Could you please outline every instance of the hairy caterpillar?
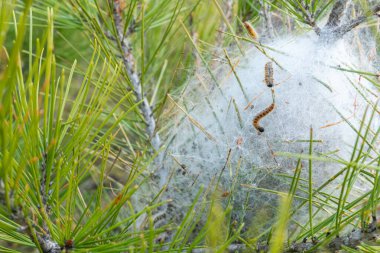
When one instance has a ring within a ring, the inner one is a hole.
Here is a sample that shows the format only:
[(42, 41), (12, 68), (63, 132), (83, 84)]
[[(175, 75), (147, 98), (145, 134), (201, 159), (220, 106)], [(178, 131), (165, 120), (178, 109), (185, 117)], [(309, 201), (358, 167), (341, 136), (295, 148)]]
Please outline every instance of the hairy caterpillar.
[(222, 193), (221, 196), (222, 197), (224, 198), (229, 196), (230, 194), (230, 192), (226, 191)]
[(260, 120), (266, 116), (270, 113), (272, 112), (275, 107), (275, 103), (273, 102), (271, 105), (257, 115), (255, 117), (253, 120), (253, 126), (260, 132), (264, 132), (264, 128), (259, 125)]
[(260, 120), (266, 116), (274, 110), (275, 106), (275, 94), (273, 89), (271, 89), (272, 93), (272, 97), (273, 101), (272, 104), (255, 116), (253, 120), (253, 126), (260, 132), (264, 132), (264, 128), (259, 125)]
[(265, 65), (265, 82), (268, 87), (273, 87), (274, 83), (273, 72), (273, 67), (272, 62), (267, 62)]
[(243, 23), (247, 31), (251, 37), (255, 40), (259, 39), (258, 38), (258, 35), (252, 26), (249, 22), (246, 21)]

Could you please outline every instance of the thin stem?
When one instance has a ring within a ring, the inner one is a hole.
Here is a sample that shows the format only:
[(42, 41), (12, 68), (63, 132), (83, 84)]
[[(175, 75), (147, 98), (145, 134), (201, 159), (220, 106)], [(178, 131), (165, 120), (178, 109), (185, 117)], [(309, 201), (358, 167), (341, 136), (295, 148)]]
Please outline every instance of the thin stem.
[(313, 225), (313, 204), (312, 199), (313, 195), (312, 190), (313, 192), (312, 181), (312, 162), (313, 144), (313, 129), (311, 126), (310, 131), (310, 136), (309, 153), (310, 157), (309, 162), (309, 180), (308, 184), (309, 198), (309, 220), (311, 235), (314, 236)]

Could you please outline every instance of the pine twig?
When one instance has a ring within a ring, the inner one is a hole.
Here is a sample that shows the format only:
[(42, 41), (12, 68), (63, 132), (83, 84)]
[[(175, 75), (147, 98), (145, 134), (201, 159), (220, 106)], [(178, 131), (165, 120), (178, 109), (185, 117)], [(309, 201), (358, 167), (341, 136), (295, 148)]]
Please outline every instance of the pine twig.
[[(325, 35), (324, 38), (329, 38), (338, 39), (344, 36), (345, 34), (361, 24), (367, 21), (369, 17), (374, 16), (380, 17), (380, 4), (377, 4), (369, 11), (365, 14), (355, 19), (351, 20), (346, 23), (339, 26), (333, 27), (335, 26), (332, 27), (328, 25), (325, 26), (323, 34)], [(338, 16), (341, 15), (340, 11), (341, 13), (340, 7), (336, 9), (338, 10), (334, 10), (334, 7), (332, 12), (336, 12), (331, 14), (330, 13), (331, 20), (332, 18), (331, 24), (333, 24), (338, 21)], [(334, 16), (332, 17), (331, 17), (332, 14)], [(330, 22), (330, 17), (329, 20)]]
[[(377, 229), (377, 221), (375, 216), (372, 221), (369, 225), (368, 228), (360, 230), (356, 229), (346, 235), (341, 237), (337, 237), (328, 244), (327, 248), (333, 252), (340, 250), (344, 246), (354, 248), (361, 244), (361, 242), (366, 241), (373, 241), (379, 238), (380, 235)], [(306, 238), (300, 243), (294, 243), (287, 249), (283, 252), (288, 252), (299, 253), (311, 250), (320, 242), (315, 237), (308, 241)], [(247, 248), (246, 244), (230, 244), (226, 250), (228, 252), (240, 252), (246, 250)], [(269, 252), (270, 250), (269, 245), (266, 243), (262, 244), (258, 244), (256, 248), (253, 252)], [(194, 249), (190, 252), (199, 253), (208, 252), (208, 249), (200, 248), (198, 249)]]
[[(117, 39), (120, 44), (122, 52), (122, 60), (130, 81), (133, 87), (133, 91), (137, 101), (143, 101), (139, 105), (139, 109), (143, 116), (146, 126), (146, 131), (149, 137), (152, 146), (155, 152), (158, 152), (161, 146), (160, 136), (156, 131), (156, 122), (153, 114), (153, 110), (148, 101), (147, 97), (143, 93), (140, 79), (136, 70), (135, 59), (132, 53), (132, 47), (127, 37), (128, 33), (125, 35), (123, 34), (122, 11), (119, 0), (113, 0), (113, 17), (117, 34)], [(154, 175), (160, 189), (167, 187), (165, 184), (168, 179), (169, 173), (162, 163), (164, 158), (164, 154), (162, 151), (155, 159), (154, 161), (158, 168)], [(168, 206), (167, 204), (159, 207), (157, 216), (161, 216), (160, 220), (165, 219)], [(156, 241), (164, 240), (169, 237), (165, 231)], [(164, 196), (165, 200), (171, 196)], [(155, 226), (159, 225), (156, 220)], [(140, 223), (137, 227), (141, 227)]]
[(341, 37), (345, 34), (361, 24), (368, 20), (368, 18), (375, 15), (375, 16), (380, 17), (380, 4), (379, 4), (374, 7), (365, 15), (363, 15), (355, 19), (350, 21), (347, 23), (343, 25), (342, 25), (333, 31), (333, 32), (337, 37)]
[(48, 218), (44, 215), (48, 215), (50, 211), (50, 207), (48, 204), (49, 192), (46, 192), (47, 174), (46, 170), (47, 168), (47, 153), (43, 153), (42, 158), (41, 167), (40, 192), (42, 204), (43, 206), (39, 208), (43, 215), (42, 223), (42, 227), (41, 231), (36, 231), (36, 223), (29, 223), (27, 216), (21, 211), (22, 206), (13, 207), (13, 211), (11, 216), (13, 220), (21, 225), (18, 229), (19, 232), (22, 232), (28, 235), (30, 239), (34, 242), (43, 253), (60, 253), (66, 247), (61, 247), (52, 237), (51, 232), (44, 218)]
[(313, 2), (312, 5), (309, 6), (305, 5), (307, 4), (303, 2), (301, 2), (302, 8), (296, 8), (303, 16), (307, 24), (312, 27), (315, 32), (318, 36), (321, 34), (321, 30), (319, 26), (316, 23), (315, 16), (313, 12), (312, 14), (310, 10), (311, 6), (315, 4)]
[(332, 9), (331, 13), (330, 13), (328, 21), (325, 27), (326, 28), (330, 28), (337, 27), (340, 23), (342, 17), (347, 6), (347, 0), (339, 0), (333, 5)]
[(57, 242), (53, 240), (49, 231), (37, 232), (35, 229), (36, 226), (28, 221), (26, 217), (23, 213), (20, 206), (16, 208), (13, 208), (12, 215), (11, 214), (12, 220), (22, 225), (18, 228), (18, 232), (22, 232), (26, 234), (38, 247), (43, 253), (60, 253), (66, 247), (61, 247)]
[[(245, 244), (232, 244), (227, 247), (227, 249), (223, 252), (232, 252), (230, 253), (237, 252), (242, 252), (247, 249), (247, 248)], [(200, 248), (196, 249), (192, 249), (191, 252), (194, 253), (200, 253), (213, 252), (212, 250), (205, 248)], [(185, 252), (184, 250), (183, 252)], [(188, 252), (187, 250), (186, 252)]]
[[(41, 248), (44, 253), (58, 253), (62, 251), (62, 250), (58, 243), (52, 239), (51, 232), (48, 227), (45, 220), (42, 221), (43, 231), (44, 229), (42, 236), (40, 233), (36, 233), (37, 239), (39, 244)], [(44, 153), (42, 158), (41, 169), (40, 192), (43, 206), (40, 208), (43, 208), (43, 211), (47, 216), (50, 211), (50, 207), (47, 202), (48, 200), (49, 194), (46, 190), (47, 176), (46, 168), (47, 164), (47, 153)]]
[(271, 15), (268, 9), (268, 4), (264, 1), (266, 0), (262, 0), (261, 2), (262, 10), (262, 14), (264, 18), (265, 22), (265, 26), (266, 30), (267, 33), (269, 38), (272, 39), (275, 37), (274, 28), (272, 21)]
[[(377, 227), (377, 218), (373, 215), (372, 222), (365, 228), (359, 229), (355, 229), (343, 236), (337, 236), (333, 239), (330, 242), (325, 248), (330, 252), (336, 252), (340, 250), (344, 247), (355, 248), (363, 242), (377, 241), (380, 237), (379, 231)], [(305, 238), (301, 242), (295, 243), (297, 242), (292, 243), (284, 252), (289, 253), (314, 252), (315, 248), (319, 246), (322, 241), (319, 241), (316, 237), (312, 237), (310, 241)], [(270, 248), (267, 242), (266, 243), (258, 244), (255, 252), (270, 252)], [(326, 237), (332, 236), (329, 232)]]
[[(327, 246), (330, 251), (335, 252), (341, 250), (343, 246), (351, 248), (355, 248), (363, 242), (368, 241), (375, 241), (380, 238), (379, 232), (377, 228), (377, 221), (376, 217), (372, 217), (372, 221), (367, 228), (359, 229), (354, 229), (349, 233), (341, 237), (339, 236), (335, 237)], [(287, 252), (302, 252), (306, 251), (311, 250), (317, 245), (318, 241), (316, 239), (312, 239), (309, 243), (305, 238), (302, 243), (293, 243)], [(326, 235), (329, 236), (329, 234)]]
[(51, 236), (47, 234), (43, 235), (41, 235), (37, 234), (37, 236), (38, 242), (41, 248), (44, 253), (58, 253), (62, 252), (62, 248), (60, 247), (58, 243), (51, 239)]
[(133, 87), (133, 92), (136, 97), (137, 101), (142, 101), (142, 103), (138, 106), (142, 114), (146, 124), (146, 131), (148, 135), (153, 148), (156, 152), (160, 148), (161, 144), (160, 138), (158, 134), (159, 133), (155, 133), (156, 127), (156, 122), (154, 118), (152, 109), (149, 104), (148, 100), (143, 93), (141, 84), (140, 79), (136, 70), (135, 59), (132, 53), (132, 49), (130, 44), (126, 36), (124, 36), (121, 9), (119, 0), (113, 0), (113, 17), (116, 28), (117, 38), (120, 44), (123, 55), (122, 59), (126, 71)]

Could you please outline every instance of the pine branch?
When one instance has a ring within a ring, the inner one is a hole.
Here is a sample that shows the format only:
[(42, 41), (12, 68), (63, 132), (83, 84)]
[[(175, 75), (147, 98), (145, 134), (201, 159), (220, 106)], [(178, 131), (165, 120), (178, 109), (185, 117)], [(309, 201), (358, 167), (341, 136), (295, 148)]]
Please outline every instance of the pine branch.
[(46, 225), (46, 221), (43, 221), (43, 232), (38, 232), (34, 229), (37, 227), (36, 224), (32, 224), (27, 220), (27, 216), (22, 213), (21, 207), (14, 207), (11, 216), (12, 220), (22, 225), (18, 228), (18, 232), (23, 232), (40, 248), (43, 253), (60, 253), (66, 247), (62, 247), (54, 240), (53, 240), (50, 232)]
[[(369, 242), (378, 240), (380, 237), (379, 231), (377, 227), (377, 220), (375, 216), (374, 216), (371, 223), (367, 227), (360, 230), (358, 229), (354, 229), (349, 233), (341, 237), (337, 236), (333, 239), (330, 242), (327, 246), (327, 249), (332, 252), (336, 252), (340, 250), (344, 247), (355, 248), (363, 242)], [(317, 246), (319, 248), (320, 241), (315, 237), (310, 240), (305, 239), (301, 242), (292, 244), (283, 252), (292, 253), (297, 253), (313, 251)], [(270, 248), (268, 243), (263, 243), (257, 245), (255, 252), (270, 252)], [(237, 249), (244, 249), (246, 245), (238, 244), (232, 244), (228, 249), (229, 252), (233, 252)], [(332, 235), (328, 233), (326, 236), (329, 237)], [(196, 252), (202, 252), (201, 250)]]
[[(44, 253), (56, 253), (61, 252), (61, 248), (57, 242), (52, 239), (51, 233), (48, 226), (47, 225), (45, 220), (43, 220), (42, 223), (44, 234), (42, 235), (36, 233), (39, 245)], [(40, 192), (42, 200), (43, 207), (43, 211), (47, 216), (50, 211), (50, 207), (47, 202), (48, 200), (49, 194), (46, 190), (47, 173), (46, 168), (47, 164), (47, 153), (44, 153), (42, 158), (41, 169)]]
[(122, 11), (119, 0), (113, 0), (113, 17), (116, 28), (118, 38), (117, 38), (120, 43), (123, 56), (122, 58), (125, 69), (128, 75), (130, 81), (133, 87), (133, 92), (136, 97), (137, 101), (142, 101), (139, 107), (145, 121), (146, 127), (146, 131), (148, 135), (152, 145), (153, 149), (157, 152), (161, 145), (160, 138), (158, 134), (159, 133), (155, 133), (156, 126), (156, 122), (153, 115), (153, 111), (146, 97), (143, 93), (141, 84), (140, 79), (136, 70), (135, 62), (136, 62), (132, 52), (132, 48), (128, 39), (124, 34), (121, 11)]
[[(142, 101), (139, 106), (139, 109), (143, 116), (146, 126), (146, 131), (149, 137), (152, 146), (155, 152), (158, 152), (161, 146), (161, 142), (159, 134), (155, 131), (156, 129), (156, 121), (153, 114), (153, 110), (148, 101), (147, 97), (144, 96), (140, 79), (136, 70), (135, 59), (132, 52), (132, 48), (127, 36), (130, 35), (131, 29), (127, 29), (127, 33), (125, 36), (123, 32), (124, 30), (122, 19), (122, 9), (119, 0), (113, 0), (113, 17), (116, 28), (117, 34), (116, 40), (120, 43), (122, 52), (123, 53), (122, 58), (125, 69), (128, 75), (130, 81), (133, 87), (133, 91), (137, 101)], [(158, 168), (155, 174), (158, 180), (160, 188), (164, 187), (167, 179), (168, 173), (162, 163), (164, 156), (165, 155), (161, 152), (155, 159), (154, 161)]]
[(315, 15), (315, 14), (311, 12), (311, 6), (315, 4), (313, 2), (312, 5), (308, 6), (304, 1), (299, 3), (302, 5), (302, 8), (298, 8), (297, 6), (298, 11), (303, 14), (304, 19), (309, 26), (311, 26), (317, 35), (320, 35), (321, 31), (320, 27), (316, 24)]
[[(351, 248), (355, 248), (363, 242), (368, 241), (376, 241), (380, 236), (380, 235), (377, 229), (377, 221), (376, 217), (372, 217), (372, 221), (366, 229), (359, 230), (355, 229), (346, 235), (341, 237), (338, 236), (331, 241), (328, 245), (327, 248), (333, 252), (341, 250), (343, 246)], [(284, 252), (292, 253), (299, 253), (308, 251), (313, 249), (319, 242), (316, 237), (309, 241), (305, 238), (302, 242), (298, 243), (294, 243)], [(230, 244), (226, 250), (228, 252), (243, 251), (247, 249), (247, 246), (243, 244)], [(263, 244), (258, 244), (256, 248), (253, 252), (270, 252), (269, 244), (265, 243)], [(208, 252), (208, 250), (203, 248), (199, 249), (193, 249), (192, 252), (197, 253)], [(329, 234), (326, 235), (329, 236)]]
[[(246, 245), (242, 244), (232, 244), (227, 247), (227, 249), (223, 252), (232, 252), (230, 253), (237, 252), (242, 252), (246, 250), (247, 249)], [(200, 253), (213, 252), (212, 250), (205, 248), (200, 248), (196, 249), (192, 249), (191, 252), (194, 253)], [(183, 252), (185, 252), (184, 250)], [(186, 252), (188, 252), (187, 250)]]
[(62, 252), (62, 250), (58, 243), (53, 240), (52, 240), (50, 235), (41, 235), (37, 234), (37, 236), (38, 242), (41, 247), (42, 251), (45, 253), (58, 253)]
[(332, 31), (335, 37), (339, 38), (343, 36), (345, 34), (361, 24), (367, 21), (369, 17), (374, 16), (380, 17), (380, 4), (379, 4), (374, 7), (365, 15), (363, 15), (355, 19), (350, 21), (347, 23), (342, 25), (336, 29)]
[[(132, 48), (127, 36), (131, 33), (123, 34), (122, 9), (119, 0), (113, 0), (113, 17), (117, 33), (117, 39), (121, 46), (122, 54), (123, 52), (122, 58), (124, 66), (130, 81), (132, 83), (134, 95), (136, 96), (137, 101), (142, 101), (139, 106), (140, 112), (142, 113), (146, 126), (146, 131), (149, 137), (152, 146), (155, 152), (157, 152), (161, 146), (160, 136), (156, 131), (156, 122), (153, 114), (153, 110), (148, 101), (147, 97), (143, 94), (141, 82), (136, 70), (135, 62), (136, 62), (132, 52)], [(165, 154), (162, 152), (155, 158), (154, 162), (158, 166), (155, 175), (155, 180), (157, 180), (160, 189), (167, 187), (166, 182), (168, 178), (168, 172), (162, 163)], [(159, 214), (163, 213), (163, 219), (166, 219), (166, 211), (168, 207), (166, 204), (157, 209)], [(164, 240), (168, 238), (167, 234), (163, 233), (157, 240)], [(138, 224), (137, 227), (142, 227), (142, 224)], [(165, 196), (166, 200), (171, 196)], [(127, 31), (131, 31), (129, 28)], [(157, 225), (155, 222), (155, 228)]]
[(316, 34), (319, 35), (321, 34), (321, 30), (320, 28), (312, 18), (308, 15), (306, 18), (306, 19), (308, 23), (313, 29)]
[(374, 16), (380, 17), (380, 4), (378, 4), (365, 14), (355, 19), (351, 20), (344, 24), (337, 26), (339, 24), (341, 16), (342, 16), (345, 8), (345, 1), (338, 1), (344, 4), (343, 6), (337, 3), (334, 6), (329, 18), (328, 22), (324, 28), (322, 34), (322, 38), (330, 40), (332, 39), (334, 40), (338, 39), (342, 37), (356, 27), (365, 22), (371, 17)]
[(325, 28), (329, 28), (336, 27), (340, 24), (341, 19), (347, 6), (347, 0), (339, 0), (333, 5), (332, 9), (331, 13), (330, 13), (328, 21), (325, 27)]
[[(377, 221), (376, 217), (372, 217), (372, 221), (367, 228), (359, 230), (360, 229), (354, 229), (349, 233), (341, 237), (339, 236), (335, 237), (326, 247), (333, 252), (341, 250), (343, 246), (351, 248), (355, 248), (363, 242), (368, 241), (376, 241), (380, 236), (379, 232), (377, 228)], [(314, 239), (309, 242), (305, 239), (300, 243), (293, 243), (287, 252), (303, 252), (311, 250), (318, 244), (318, 240)], [(331, 236), (327, 233), (327, 237)]]

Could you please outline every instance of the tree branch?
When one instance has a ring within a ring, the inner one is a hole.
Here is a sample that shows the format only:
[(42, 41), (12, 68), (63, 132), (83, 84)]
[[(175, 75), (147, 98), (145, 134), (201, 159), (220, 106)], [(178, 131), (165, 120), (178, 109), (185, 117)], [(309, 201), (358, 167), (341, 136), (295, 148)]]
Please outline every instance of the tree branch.
[[(242, 252), (247, 249), (246, 245), (244, 244), (230, 244), (225, 251), (226, 252), (232, 252), (230, 253), (237, 252)], [(191, 252), (194, 253), (200, 253), (213, 252), (212, 249), (204, 248), (200, 248), (196, 249), (192, 249)], [(183, 252), (185, 252), (184, 250)], [(186, 252), (188, 252), (187, 250)]]
[(60, 245), (59, 247), (59, 244), (53, 240), (52, 240), (50, 235), (41, 235), (37, 234), (37, 236), (38, 242), (41, 247), (42, 251), (45, 253), (58, 253), (62, 252), (62, 249)]
[(142, 101), (139, 107), (145, 121), (146, 127), (146, 131), (148, 135), (152, 145), (153, 149), (157, 152), (160, 147), (161, 143), (159, 135), (155, 131), (156, 126), (156, 122), (154, 118), (152, 109), (149, 104), (148, 100), (143, 93), (141, 84), (140, 79), (137, 73), (135, 63), (135, 59), (132, 53), (132, 49), (128, 40), (124, 35), (123, 32), (124, 31), (123, 27), (120, 3), (119, 0), (113, 0), (113, 17), (116, 28), (118, 40), (120, 42), (121, 48), (123, 54), (123, 58), (122, 56), (124, 66), (133, 87), (133, 92), (136, 97), (137, 101)]
[[(376, 241), (380, 236), (377, 229), (377, 224), (376, 217), (373, 217), (372, 223), (369, 224), (368, 228), (361, 230), (354, 230), (346, 235), (342, 237), (336, 237), (328, 244), (327, 248), (334, 252), (339, 251), (344, 246), (354, 248), (361, 244), (361, 242), (370, 241)], [(317, 245), (318, 241), (315, 237), (309, 241), (305, 238), (302, 242), (298, 243), (294, 243), (287, 249), (283, 252), (294, 253), (299, 253), (311, 250), (311, 249)], [(230, 244), (226, 250), (228, 252), (240, 252), (246, 250), (247, 246), (243, 244)], [(270, 250), (269, 246), (266, 242), (265, 244), (258, 244), (254, 252), (269, 252)], [(201, 248), (199, 249), (193, 249), (192, 252), (195, 253), (199, 253), (208, 252), (208, 249)]]
[(338, 0), (333, 6), (327, 23), (325, 26), (325, 28), (330, 28), (337, 27), (340, 23), (342, 17), (347, 6), (347, 0)]
[[(343, 246), (351, 248), (355, 248), (363, 242), (375, 241), (380, 237), (379, 233), (377, 229), (377, 221), (376, 217), (372, 217), (372, 221), (367, 228), (357, 229), (352, 230), (352, 231), (344, 236), (340, 237), (338, 236), (333, 239), (327, 246), (328, 249), (334, 252), (341, 250)], [(311, 240), (309, 243), (306, 239), (300, 243), (295, 243), (291, 245), (287, 252), (303, 252), (308, 251), (315, 247), (318, 242), (317, 240)], [(327, 238), (329, 235), (327, 233)]]
[(301, 1), (300, 3), (302, 6), (302, 8), (297, 6), (295, 6), (295, 8), (298, 12), (302, 14), (304, 19), (304, 23), (305, 23), (311, 27), (312, 27), (316, 34), (319, 35), (321, 34), (321, 30), (318, 25), (317, 25), (314, 17), (314, 13), (310, 13), (312, 12), (310, 11), (312, 7), (315, 3), (314, 1), (308, 5), (305, 1)]
[(380, 17), (380, 4), (378, 4), (370, 10), (367, 14), (368, 15), (364, 15), (357, 18), (348, 22), (348, 23), (342, 25), (332, 31), (335, 37), (340, 38), (348, 32), (350, 31), (359, 25), (363, 23), (368, 20), (368, 18), (375, 15), (375, 16)]
[[(36, 234), (38, 242), (41, 248), (44, 253), (58, 253), (62, 251), (61, 248), (57, 242), (52, 239), (51, 233), (48, 226), (47, 225), (45, 220), (42, 220), (42, 222), (43, 234), (37, 233)], [(46, 169), (47, 163), (47, 153), (44, 152), (42, 158), (41, 169), (40, 192), (43, 206), (39, 208), (46, 214), (44, 215), (49, 215), (50, 210), (50, 206), (48, 204), (49, 192), (46, 191), (47, 177), (47, 173)]]
[(380, 4), (378, 4), (375, 6), (368, 12), (364, 15), (360, 16), (359, 17), (339, 26), (334, 28), (334, 26), (332, 29), (326, 25), (326, 30), (324, 27), (324, 32), (322, 32), (326, 35), (324, 37), (336, 39), (338, 39), (344, 36), (345, 34), (361, 24), (367, 21), (369, 17), (374, 16), (374, 15), (380, 17)]
[[(157, 153), (161, 145), (159, 134), (155, 132), (156, 128), (156, 122), (154, 117), (152, 108), (149, 103), (147, 97), (143, 94), (141, 82), (136, 70), (135, 59), (132, 53), (132, 48), (127, 38), (123, 33), (122, 11), (119, 0), (113, 0), (113, 17), (116, 28), (117, 35), (117, 39), (120, 44), (122, 52), (122, 60), (130, 81), (133, 87), (133, 91), (137, 101), (143, 101), (139, 105), (139, 109), (143, 116), (146, 126), (146, 130), (153, 148)], [(160, 189), (164, 188), (169, 174), (167, 170), (163, 165), (164, 154), (162, 151), (155, 159), (154, 161), (157, 166), (157, 169), (154, 175)], [(158, 212), (164, 213), (164, 218), (167, 210), (167, 204), (159, 208)], [(161, 237), (167, 238), (166, 232)], [(140, 223), (137, 227), (141, 227)]]

